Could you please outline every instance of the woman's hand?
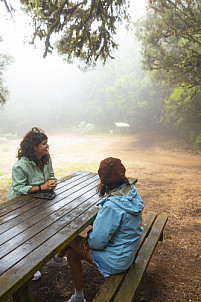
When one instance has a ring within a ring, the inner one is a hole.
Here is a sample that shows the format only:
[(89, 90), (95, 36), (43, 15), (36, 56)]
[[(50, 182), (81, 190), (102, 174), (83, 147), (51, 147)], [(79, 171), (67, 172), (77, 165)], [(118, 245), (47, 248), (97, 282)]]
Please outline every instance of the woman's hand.
[(41, 185), (41, 189), (43, 190), (47, 190), (51, 191), (56, 188), (57, 184), (56, 180), (50, 179), (45, 183), (46, 184)]

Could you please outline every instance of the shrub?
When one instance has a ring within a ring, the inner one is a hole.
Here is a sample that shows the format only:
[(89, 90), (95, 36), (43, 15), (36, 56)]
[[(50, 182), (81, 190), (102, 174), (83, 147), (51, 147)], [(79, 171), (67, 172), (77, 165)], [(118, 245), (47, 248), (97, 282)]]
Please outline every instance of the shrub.
[(79, 126), (73, 126), (72, 129), (80, 133), (90, 134), (94, 133), (95, 129), (95, 126), (91, 123), (87, 123), (86, 121), (82, 121), (77, 125)]
[(17, 137), (17, 135), (16, 134), (6, 133), (8, 134), (4, 134), (3, 137), (4, 137), (11, 140), (12, 139), (16, 139)]
[(195, 148), (199, 150), (201, 150), (201, 132), (198, 137), (196, 139), (194, 143)]

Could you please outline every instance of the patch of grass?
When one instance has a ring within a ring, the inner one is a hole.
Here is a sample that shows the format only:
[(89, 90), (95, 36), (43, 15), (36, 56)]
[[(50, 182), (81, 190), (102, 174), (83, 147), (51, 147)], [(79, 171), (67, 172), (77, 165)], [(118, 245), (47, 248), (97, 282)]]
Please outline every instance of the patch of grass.
[(0, 178), (1, 190), (6, 190), (7, 191), (11, 183), (12, 179), (11, 177), (8, 177), (4, 178)]
[(3, 147), (2, 145), (1, 151), (4, 152), (8, 152), (10, 150), (8, 146), (4, 145)]

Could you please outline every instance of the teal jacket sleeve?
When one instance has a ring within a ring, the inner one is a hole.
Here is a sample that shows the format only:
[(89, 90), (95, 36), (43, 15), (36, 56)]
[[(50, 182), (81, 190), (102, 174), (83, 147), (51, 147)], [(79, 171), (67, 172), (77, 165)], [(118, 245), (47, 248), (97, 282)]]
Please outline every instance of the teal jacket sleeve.
[(27, 185), (27, 177), (26, 173), (22, 167), (18, 165), (17, 166), (13, 166), (12, 173), (12, 181), (13, 189), (19, 192), (24, 195), (27, 195), (29, 191), (32, 187), (31, 185)]
[(89, 233), (88, 244), (89, 244), (89, 248), (99, 250), (101, 250), (105, 248), (115, 232), (119, 226), (121, 221), (121, 215), (115, 211), (115, 210), (110, 207), (106, 205), (104, 205), (104, 207), (100, 209), (96, 218), (93, 224), (93, 227), (92, 232)]

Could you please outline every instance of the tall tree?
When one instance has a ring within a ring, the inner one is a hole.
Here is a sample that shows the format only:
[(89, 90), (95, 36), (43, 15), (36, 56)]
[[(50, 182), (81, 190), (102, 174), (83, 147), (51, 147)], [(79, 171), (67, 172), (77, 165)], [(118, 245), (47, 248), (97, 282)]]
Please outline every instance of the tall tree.
[(199, 0), (148, 0), (148, 12), (145, 20), (140, 20), (137, 24), (137, 37), (141, 40), (142, 44), (143, 63), (146, 70), (159, 70), (161, 75), (172, 83), (180, 84), (201, 89), (201, 42), (200, 38), (201, 32), (201, 4)]
[[(108, 57), (112, 57), (112, 51), (118, 47), (118, 46), (114, 39), (114, 35), (116, 34), (116, 25), (124, 20), (129, 20), (127, 12), (130, 4), (130, 0), (82, 0), (78, 1), (62, 0), (20, 0), (22, 7), (26, 13), (31, 16), (33, 22), (34, 28), (32, 43), (35, 43), (37, 38), (44, 40), (45, 46), (44, 57), (53, 51), (53, 46), (51, 41), (50, 41), (53, 34), (57, 34), (58, 40), (56, 45), (59, 52), (67, 61), (71, 61), (74, 57), (78, 58), (86, 64), (88, 65), (93, 64), (99, 59), (105, 63), (105, 62)], [(5, 3), (8, 11), (12, 12), (12, 0), (0, 0)]]

